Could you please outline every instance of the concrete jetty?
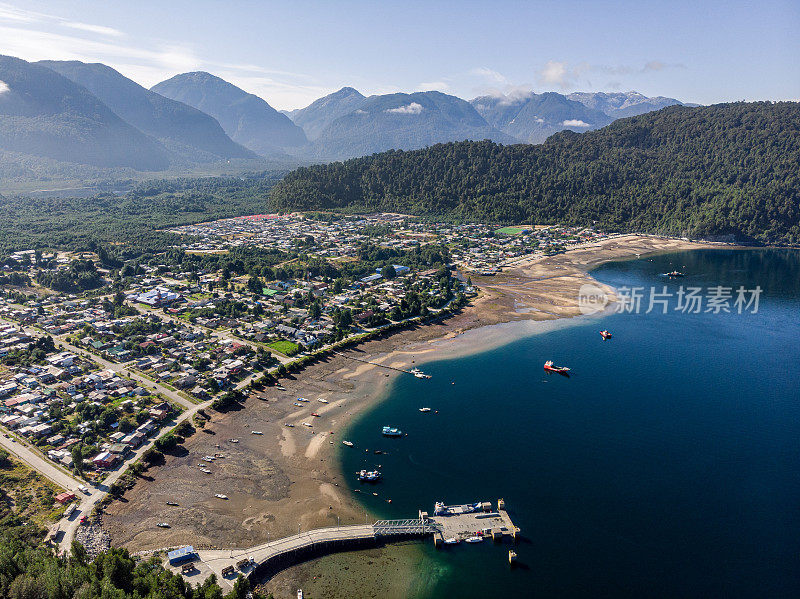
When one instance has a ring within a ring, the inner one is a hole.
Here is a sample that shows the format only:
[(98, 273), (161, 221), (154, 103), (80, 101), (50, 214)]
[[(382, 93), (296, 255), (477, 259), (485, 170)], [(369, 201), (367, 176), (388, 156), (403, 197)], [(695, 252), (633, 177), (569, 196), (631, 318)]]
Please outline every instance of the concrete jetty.
[(186, 579), (194, 584), (201, 583), (214, 572), (220, 585), (230, 587), (239, 575), (261, 579), (268, 578), (285, 568), (330, 553), (375, 547), (389, 542), (426, 537), (436, 532), (436, 524), (419, 518), (404, 520), (382, 520), (369, 524), (322, 528), (304, 532), (246, 549), (220, 550), (197, 550), (190, 556), (174, 563), (167, 562), (163, 565), (176, 573), (182, 573)]
[(498, 541), (506, 537), (516, 540), (519, 528), (514, 525), (505, 508), (504, 502), (500, 499), (498, 509), (493, 511), (491, 502), (481, 502), (456, 506), (446, 506), (442, 503), (436, 503), (433, 517), (421, 510), (417, 518), (401, 520), (380, 520), (370, 524), (329, 527), (311, 530), (246, 549), (179, 551), (173, 554), (181, 557), (171, 562), (166, 558), (164, 566), (176, 573), (181, 573), (191, 583), (200, 584), (213, 573), (222, 587), (231, 587), (239, 575), (260, 580), (268, 579), (285, 568), (330, 553), (375, 547), (389, 542), (433, 537), (435, 546), (441, 546), (446, 539), (491, 538)]

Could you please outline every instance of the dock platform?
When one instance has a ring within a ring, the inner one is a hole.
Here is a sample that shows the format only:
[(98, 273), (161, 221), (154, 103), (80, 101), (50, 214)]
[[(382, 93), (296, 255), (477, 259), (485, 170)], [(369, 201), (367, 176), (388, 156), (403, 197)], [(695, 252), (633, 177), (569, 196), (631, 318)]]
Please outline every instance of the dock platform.
[(500, 541), (507, 538), (515, 542), (520, 531), (519, 527), (514, 524), (505, 507), (505, 503), (501, 498), (495, 510), (490, 502), (480, 502), (473, 504), (449, 506), (437, 502), (433, 517), (422, 511), (420, 516), (435, 524), (434, 543), (438, 546), (446, 540), (455, 540), (459, 542), (472, 537), (490, 538), (496, 541)]
[(435, 546), (440, 546), (448, 539), (465, 540), (472, 537), (489, 538), (498, 541), (508, 538), (516, 540), (519, 528), (514, 525), (505, 508), (503, 500), (498, 500), (498, 509), (493, 510), (490, 501), (451, 507), (437, 502), (433, 517), (420, 510), (417, 518), (401, 520), (381, 520), (371, 524), (330, 527), (311, 530), (246, 549), (221, 550), (217, 549), (193, 551), (193, 561), (176, 563), (165, 560), (164, 566), (193, 584), (200, 584), (213, 573), (221, 586), (231, 588), (238, 575), (263, 580), (290, 566), (331, 553), (375, 547), (391, 542), (433, 537)]

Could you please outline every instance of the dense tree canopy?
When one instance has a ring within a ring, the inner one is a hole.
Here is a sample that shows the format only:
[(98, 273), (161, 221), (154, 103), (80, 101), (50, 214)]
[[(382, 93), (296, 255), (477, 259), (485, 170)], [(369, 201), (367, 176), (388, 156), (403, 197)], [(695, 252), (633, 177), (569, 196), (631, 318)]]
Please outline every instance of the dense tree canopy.
[(695, 237), (730, 236), (773, 243), (800, 243), (800, 103), (726, 103), (698, 108), (675, 106), (616, 122), (603, 129), (582, 134), (563, 132), (552, 136), (545, 144), (501, 146), (487, 141), (441, 144), (411, 152), (393, 151), (348, 161), (297, 169), (271, 190), (274, 208), (296, 210), (393, 211), (473, 221), (593, 224), (608, 230), (638, 231)]

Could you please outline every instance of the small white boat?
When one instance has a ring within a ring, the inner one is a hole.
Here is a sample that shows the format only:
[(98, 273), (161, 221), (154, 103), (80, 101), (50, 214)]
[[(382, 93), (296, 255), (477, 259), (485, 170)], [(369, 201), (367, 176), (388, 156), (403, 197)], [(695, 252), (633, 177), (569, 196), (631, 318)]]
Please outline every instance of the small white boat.
[(427, 407), (424, 407), (419, 409), (419, 411), (423, 413), (426, 413), (431, 411), (431, 408)]
[(304, 597), (302, 589), (298, 589), (297, 594), (297, 599), (304, 599)]
[(314, 426), (311, 423), (307, 422), (303, 422), (302, 425), (310, 428)]
[(288, 427), (293, 428), (295, 425), (292, 423), (285, 423), (285, 426)]
[(348, 441), (344, 440), (346, 441), (342, 441), (343, 444), (349, 447), (353, 447), (355, 445), (352, 442)]
[(251, 434), (256, 435), (263, 435), (263, 432), (261, 431), (251, 431)]
[(217, 493), (219, 494), (215, 494), (215, 497), (220, 499), (227, 500), (229, 499), (227, 495), (221, 494)]
[(443, 540), (444, 544), (452, 545), (461, 543), (460, 542), (460, 540), (456, 537), (453, 537)]
[(467, 543), (478, 543), (483, 541), (483, 537), (476, 536), (472, 536), (465, 539), (466, 544)]
[(170, 528), (170, 526), (168, 523), (164, 522), (160, 522), (156, 524), (157, 527), (164, 528)]
[(328, 400), (321, 398), (320, 399), (319, 397), (318, 402), (325, 404), (329, 403)]
[(302, 398), (297, 398), (297, 401), (302, 402), (309, 402), (309, 400), (305, 398), (301, 397)]
[(201, 472), (202, 472), (206, 474), (212, 474), (212, 471), (209, 470), (205, 468), (200, 468)]
[(233, 443), (239, 443), (239, 440), (237, 439), (230, 439), (230, 442)]

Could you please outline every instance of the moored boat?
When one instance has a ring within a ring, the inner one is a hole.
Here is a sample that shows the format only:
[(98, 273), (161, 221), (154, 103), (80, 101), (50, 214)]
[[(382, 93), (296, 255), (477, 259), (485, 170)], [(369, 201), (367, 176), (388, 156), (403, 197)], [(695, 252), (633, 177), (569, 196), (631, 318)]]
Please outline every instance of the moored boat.
[(384, 426), (382, 430), (382, 435), (389, 437), (398, 437), (402, 436), (402, 431), (397, 428), (388, 426)]
[(353, 447), (354, 445), (352, 442), (345, 440), (341, 442), (344, 444), (343, 445), (350, 447)]
[(427, 407), (424, 407), (419, 409), (419, 411), (423, 413), (426, 413), (431, 411), (431, 408)]
[(358, 480), (364, 482), (378, 482), (381, 478), (381, 473), (377, 470), (368, 471), (366, 470), (362, 470), (357, 473)]
[(465, 539), (466, 544), (467, 543), (478, 543), (483, 541), (483, 537), (477, 536), (473, 536)]
[(553, 361), (547, 361), (544, 365), (544, 370), (550, 372), (558, 373), (559, 374), (568, 375), (570, 370), (568, 367), (556, 366), (554, 365)]
[(600, 334), (605, 340), (612, 338), (612, 334), (607, 330), (602, 330), (601, 332), (600, 330)]
[(452, 537), (444, 540), (443, 543), (449, 545), (459, 544), (461, 540), (456, 537)]

